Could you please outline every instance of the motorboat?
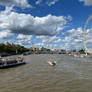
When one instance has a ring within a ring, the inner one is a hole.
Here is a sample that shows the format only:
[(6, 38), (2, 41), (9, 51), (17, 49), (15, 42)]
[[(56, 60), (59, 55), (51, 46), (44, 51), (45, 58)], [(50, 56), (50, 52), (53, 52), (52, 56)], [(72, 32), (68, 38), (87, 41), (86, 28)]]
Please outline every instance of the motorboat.
[(55, 66), (56, 65), (56, 61), (48, 61), (48, 62), (51, 66)]
[(0, 58), (0, 69), (10, 68), (13, 67), (22, 65), (26, 64), (26, 63), (23, 58), (19, 57), (14, 59), (12, 58), (8, 59)]

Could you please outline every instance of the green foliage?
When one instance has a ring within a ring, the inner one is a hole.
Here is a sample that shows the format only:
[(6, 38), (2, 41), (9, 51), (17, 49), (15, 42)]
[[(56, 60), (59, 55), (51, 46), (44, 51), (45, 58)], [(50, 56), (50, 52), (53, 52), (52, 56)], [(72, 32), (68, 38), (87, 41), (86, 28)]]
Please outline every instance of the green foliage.
[(14, 54), (21, 54), (27, 51), (28, 51), (28, 49), (22, 46), (13, 44), (14, 45), (8, 44), (9, 45), (1, 44), (0, 45), (0, 53), (7, 52), (5, 53)]

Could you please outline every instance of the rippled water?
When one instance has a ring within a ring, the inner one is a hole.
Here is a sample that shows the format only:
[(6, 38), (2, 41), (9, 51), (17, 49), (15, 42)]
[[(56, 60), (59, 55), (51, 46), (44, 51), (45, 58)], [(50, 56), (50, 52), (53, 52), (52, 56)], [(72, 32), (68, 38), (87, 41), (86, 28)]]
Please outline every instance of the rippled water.
[[(75, 58), (71, 56), (63, 55), (31, 55), (27, 56), (24, 56), (24, 58), (27, 63), (26, 65), (21, 66), (13, 68), (6, 69), (0, 70), (0, 92), (92, 92), (92, 59), (90, 58)], [(49, 60), (55, 60), (57, 61), (57, 65), (53, 67), (54, 66), (50, 66), (47, 62)]]

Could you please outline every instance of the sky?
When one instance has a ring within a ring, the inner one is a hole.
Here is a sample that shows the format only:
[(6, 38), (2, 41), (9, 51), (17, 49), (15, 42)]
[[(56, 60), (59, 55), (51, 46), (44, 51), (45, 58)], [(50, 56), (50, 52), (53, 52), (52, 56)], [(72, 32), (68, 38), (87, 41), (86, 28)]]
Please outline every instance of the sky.
[[(83, 33), (84, 25), (88, 17), (91, 16), (92, 12), (92, 0), (0, 0), (0, 43), (10, 42), (11, 43), (22, 45), (29, 48), (33, 46), (35, 47), (39, 47), (39, 48), (43, 46), (44, 47), (52, 49), (82, 49), (83, 47)], [(86, 29), (86, 36), (85, 34), (87, 48), (92, 49), (92, 22), (91, 17), (89, 21), (88, 22)]]

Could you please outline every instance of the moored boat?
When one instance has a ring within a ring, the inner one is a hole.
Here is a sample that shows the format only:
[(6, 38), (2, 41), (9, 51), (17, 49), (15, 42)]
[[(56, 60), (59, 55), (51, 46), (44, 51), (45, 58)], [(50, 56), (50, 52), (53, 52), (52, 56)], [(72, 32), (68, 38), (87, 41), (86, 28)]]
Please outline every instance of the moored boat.
[(26, 63), (23, 58), (17, 57), (19, 58), (13, 59), (6, 59), (0, 58), (0, 69), (11, 68), (12, 67), (19, 66), (25, 64), (26, 64)]

